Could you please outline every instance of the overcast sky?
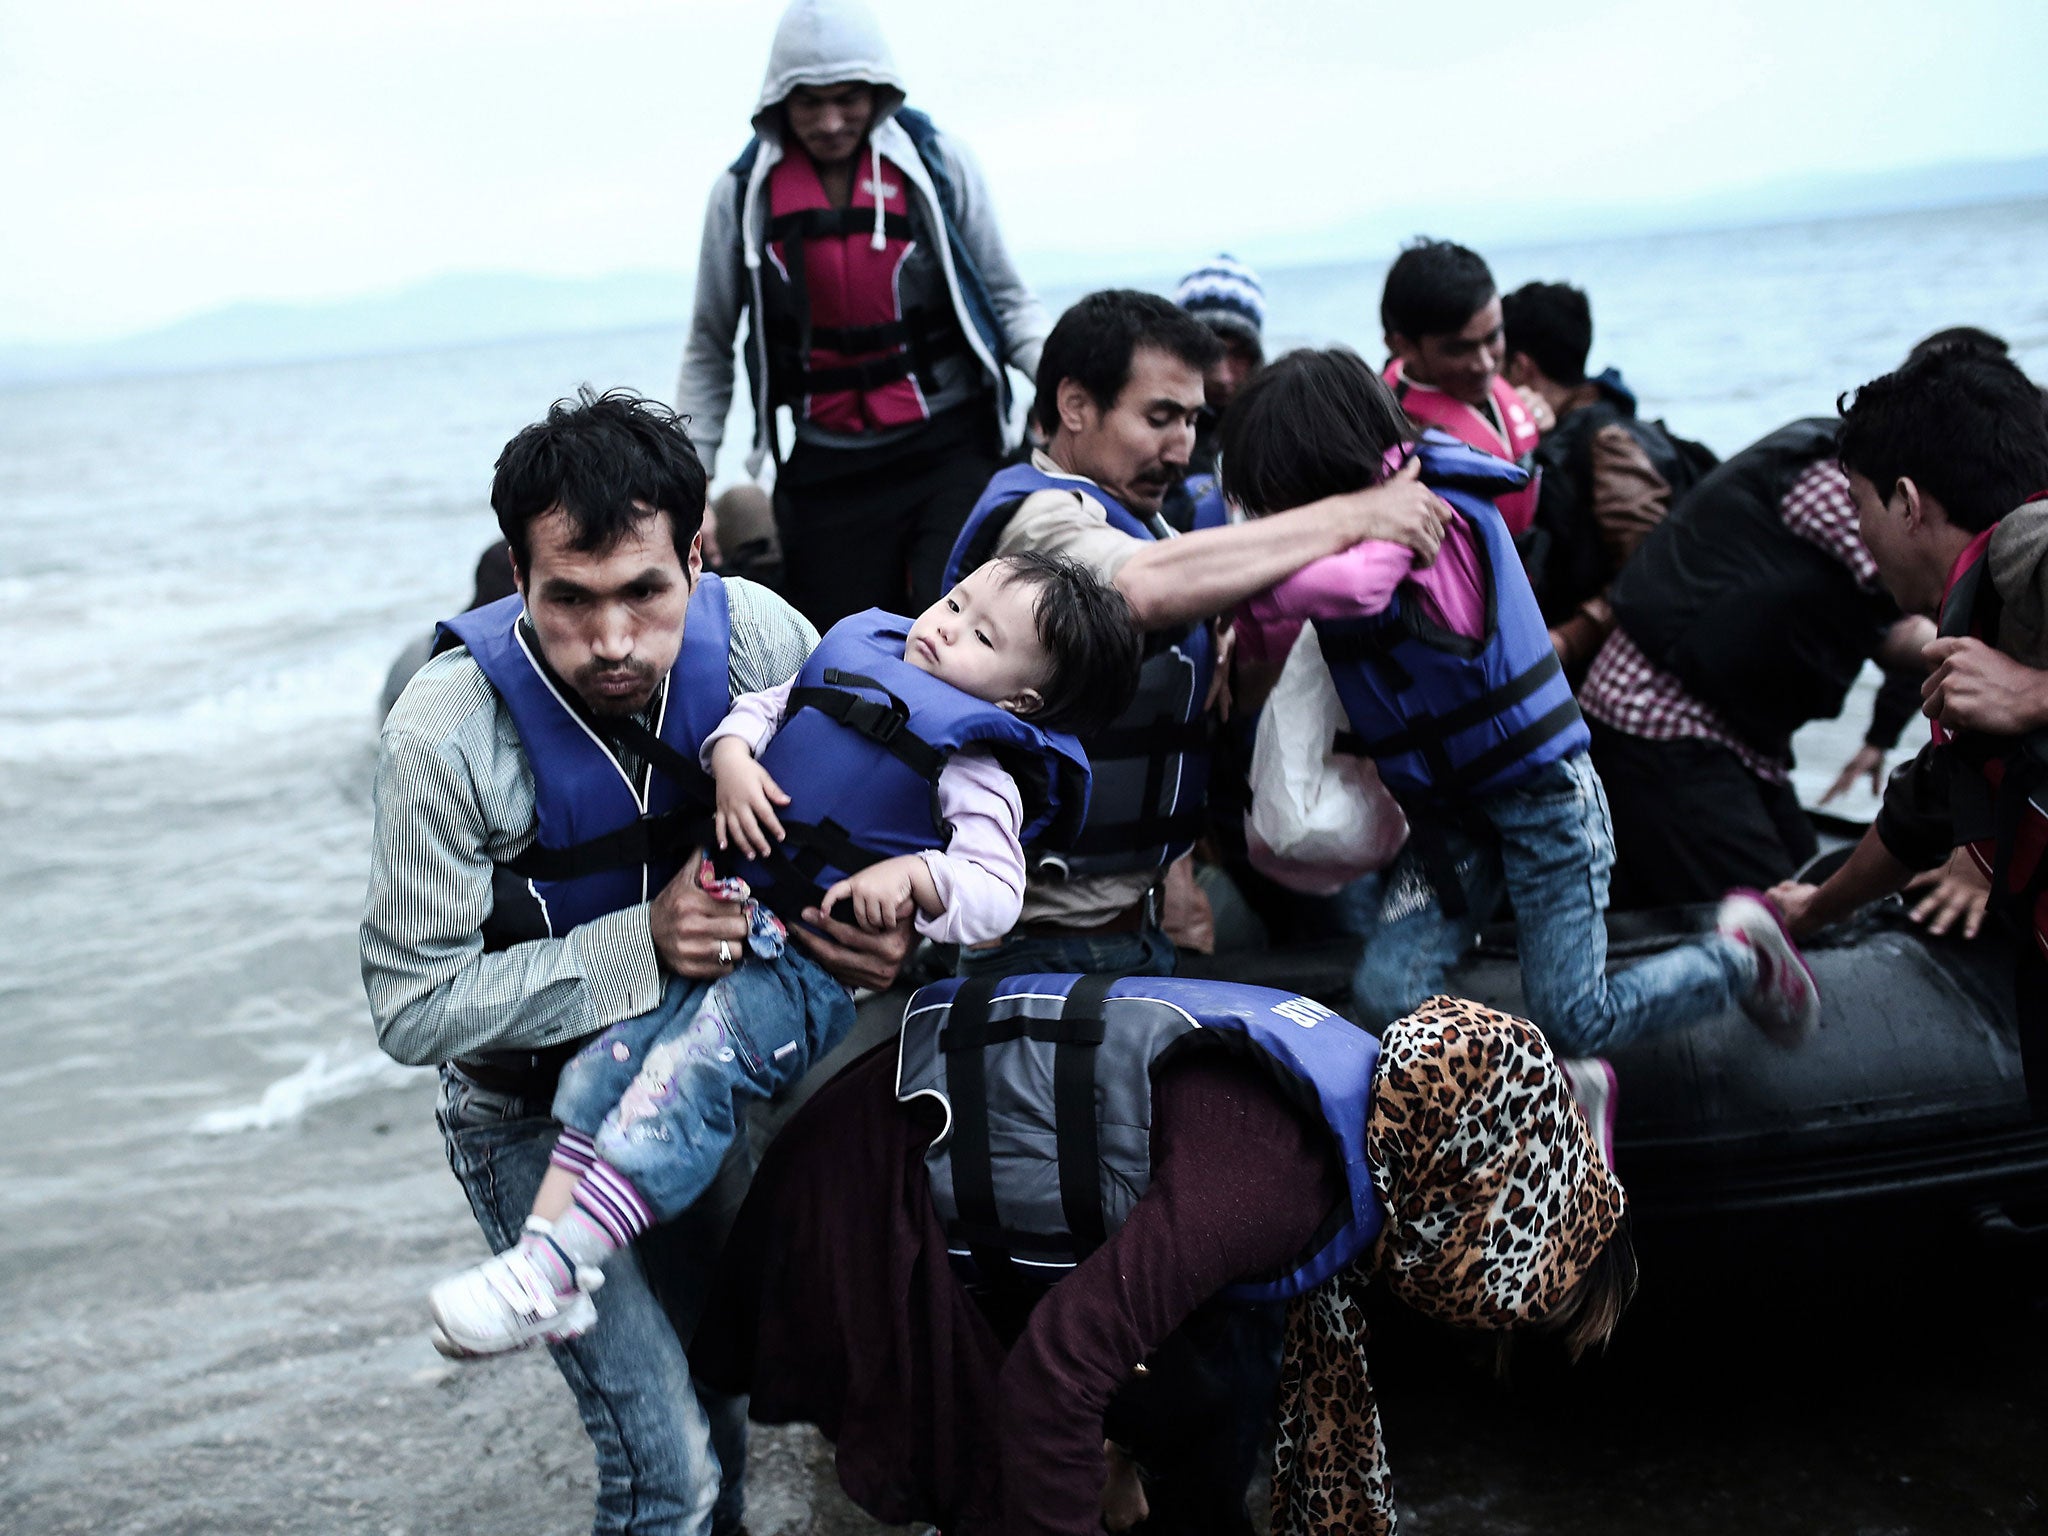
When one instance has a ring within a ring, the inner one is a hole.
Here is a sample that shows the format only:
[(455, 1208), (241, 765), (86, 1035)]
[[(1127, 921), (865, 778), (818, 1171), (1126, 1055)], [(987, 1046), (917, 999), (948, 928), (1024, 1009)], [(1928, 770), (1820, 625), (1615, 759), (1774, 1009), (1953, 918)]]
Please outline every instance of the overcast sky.
[[(2048, 26), (2044, 0), (1707, 0), (1697, 4), (1472, 0), (1401, 7), (1374, 0), (1020, 0), (877, 0), (913, 100), (974, 147), (1016, 249), (1196, 258), (1224, 244), (1271, 253), (1287, 239), (1463, 187), (1470, 197), (1601, 201), (1708, 192), (1782, 176), (2048, 154), (2048, 114), (2040, 108)], [(237, 299), (319, 299), (388, 289), (440, 273), (491, 270), (573, 275), (693, 266), (705, 192), (744, 141), (780, 0), (0, 0), (0, 341), (114, 336)]]

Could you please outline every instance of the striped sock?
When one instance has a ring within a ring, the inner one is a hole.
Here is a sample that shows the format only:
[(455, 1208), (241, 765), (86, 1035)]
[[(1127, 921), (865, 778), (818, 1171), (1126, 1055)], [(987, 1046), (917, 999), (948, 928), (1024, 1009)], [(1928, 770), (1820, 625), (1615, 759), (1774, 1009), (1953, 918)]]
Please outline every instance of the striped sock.
[(594, 1142), (588, 1135), (565, 1125), (561, 1130), (550, 1158), (550, 1164), (582, 1177), (598, 1160)]
[(578, 1186), (571, 1209), (556, 1224), (556, 1240), (573, 1262), (601, 1266), (611, 1252), (627, 1246), (653, 1222), (653, 1212), (627, 1177), (600, 1159), (593, 1162)]

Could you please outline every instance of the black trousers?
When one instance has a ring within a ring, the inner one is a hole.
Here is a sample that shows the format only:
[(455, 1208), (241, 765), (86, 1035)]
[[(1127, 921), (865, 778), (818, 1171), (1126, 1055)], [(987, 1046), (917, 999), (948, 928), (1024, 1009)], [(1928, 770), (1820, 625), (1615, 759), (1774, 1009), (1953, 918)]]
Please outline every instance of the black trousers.
[(782, 594), (822, 632), (843, 617), (873, 607), (914, 616), (937, 600), (946, 559), (970, 510), (1001, 463), (992, 404), (977, 401), (945, 413), (905, 443), (876, 451), (822, 449), (799, 442), (778, 475), (774, 501), (783, 559)]
[(1790, 785), (1771, 785), (1753, 775), (1730, 749), (1699, 740), (1651, 741), (1591, 721), (1592, 759), (1604, 785), (1613, 819), (1616, 857), (1610, 904), (1618, 910), (1715, 901), (1733, 886), (1767, 887), (1791, 876), (1818, 851), (1815, 834)]

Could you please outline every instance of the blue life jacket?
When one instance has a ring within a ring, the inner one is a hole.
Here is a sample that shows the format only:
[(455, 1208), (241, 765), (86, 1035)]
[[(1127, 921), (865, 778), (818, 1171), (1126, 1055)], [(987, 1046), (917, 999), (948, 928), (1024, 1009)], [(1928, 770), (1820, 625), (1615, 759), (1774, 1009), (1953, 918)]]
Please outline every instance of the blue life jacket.
[(1170, 489), (1161, 507), (1161, 519), (1178, 532), (1194, 532), (1227, 525), (1229, 520), (1227, 506), (1221, 488), (1219, 474), (1213, 471), (1203, 471), (1190, 474)]
[[(668, 883), (694, 848), (705, 845), (713, 802), (711, 781), (698, 765), (701, 742), (730, 710), (728, 600), (719, 577), (702, 574), (688, 605), (681, 651), (654, 703), (654, 726), (594, 716), (543, 660), (517, 594), (446, 621), (439, 627), (463, 642), (512, 715), (534, 776), (538, 831), (535, 843), (503, 867), (524, 879), (543, 910), (547, 935), (560, 938), (581, 924), (651, 899)], [(637, 784), (619, 760), (619, 747), (643, 760)]]
[(1461, 513), (1473, 533), (1483, 584), (1484, 628), (1478, 639), (1459, 635), (1430, 620), (1410, 584), (1404, 582), (1384, 612), (1365, 619), (1315, 622), (1319, 643), (1353, 731), (1340, 746), (1373, 758), (1386, 785), (1405, 802), (1451, 804), (1516, 787), (1544, 766), (1587, 747), (1590, 738), (1507, 528), (1491, 498), (1526, 484), (1526, 472), (1431, 429), (1418, 442), (1423, 481)]
[(765, 861), (739, 859), (733, 866), (765, 904), (792, 920), (840, 878), (887, 858), (944, 847), (951, 837), (936, 800), (938, 775), (953, 754), (970, 746), (990, 752), (1017, 782), (1023, 806), (1022, 842), (1065, 846), (1081, 827), (1089, 798), (1090, 766), (1080, 744), (1070, 735), (1045, 731), (1015, 714), (966, 694), (903, 659), (910, 619), (873, 608), (834, 624), (797, 674), (782, 725), (761, 752), (760, 762), (792, 801), (777, 814), (787, 837)]
[(1199, 531), (1226, 526), (1229, 520), (1227, 507), (1221, 486), (1219, 473), (1208, 472), (1189, 476), (1183, 486), (1193, 504), (1193, 517), (1190, 531)]
[[(1130, 706), (1105, 729), (1083, 743), (1094, 771), (1088, 819), (1068, 854), (1043, 854), (1033, 865), (1040, 878), (1077, 878), (1163, 868), (1187, 852), (1202, 829), (1209, 780), (1211, 727), (1204, 709), (1215, 665), (1214, 639), (1205, 621), (1181, 629), (1148, 634), (1137, 689)], [(1005, 528), (1022, 500), (1043, 490), (1089, 495), (1104, 507), (1110, 527), (1147, 542), (1174, 534), (1160, 519), (1140, 519), (1086, 477), (1048, 474), (1029, 464), (1009, 465), (994, 476), (968, 516), (948, 558), (944, 580), (948, 587), (993, 557)]]
[(943, 1107), (947, 1121), (926, 1155), (934, 1205), (962, 1268), (992, 1284), (1020, 1269), (1052, 1281), (1084, 1259), (1122, 1224), (1151, 1181), (1152, 1078), (1167, 1063), (1204, 1046), (1228, 1049), (1260, 1068), (1311, 1121), (1325, 1127), (1343, 1162), (1347, 1194), (1296, 1260), (1282, 1273), (1251, 1278), (1226, 1294), (1250, 1302), (1286, 1299), (1322, 1284), (1364, 1253), (1383, 1222), (1366, 1155), (1366, 1129), (1380, 1048), (1377, 1038), (1309, 998), (1251, 985), (1192, 979), (1035, 974), (937, 983), (918, 990), (907, 1005), (899, 1047), (898, 1099), (931, 1096)]

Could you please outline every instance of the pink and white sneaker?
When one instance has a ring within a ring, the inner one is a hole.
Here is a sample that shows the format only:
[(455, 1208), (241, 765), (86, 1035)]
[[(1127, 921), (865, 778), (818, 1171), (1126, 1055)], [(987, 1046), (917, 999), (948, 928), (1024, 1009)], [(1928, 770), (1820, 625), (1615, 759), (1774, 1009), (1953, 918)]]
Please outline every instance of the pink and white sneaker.
[(1614, 1068), (1604, 1057), (1560, 1058), (1558, 1064), (1566, 1075), (1577, 1109), (1588, 1125), (1603, 1160), (1610, 1171), (1614, 1168), (1613, 1132), (1618, 1083)]
[(1786, 1050), (1798, 1046), (1813, 1034), (1820, 1024), (1820, 1001), (1815, 980), (1775, 906), (1759, 891), (1738, 888), (1725, 895), (1717, 914), (1717, 932), (1752, 949), (1759, 965), (1756, 983), (1742, 1001), (1744, 1012), (1774, 1044)]
[[(580, 1267), (568, 1291), (558, 1290), (555, 1278), (527, 1240), (433, 1286), (428, 1303), (436, 1324), (431, 1339), (436, 1350), (448, 1358), (465, 1359), (511, 1352), (537, 1343), (563, 1343), (585, 1333), (598, 1321), (591, 1293), (602, 1284), (602, 1271)], [(552, 1236), (552, 1225), (537, 1217), (528, 1217), (526, 1231), (545, 1237)]]

